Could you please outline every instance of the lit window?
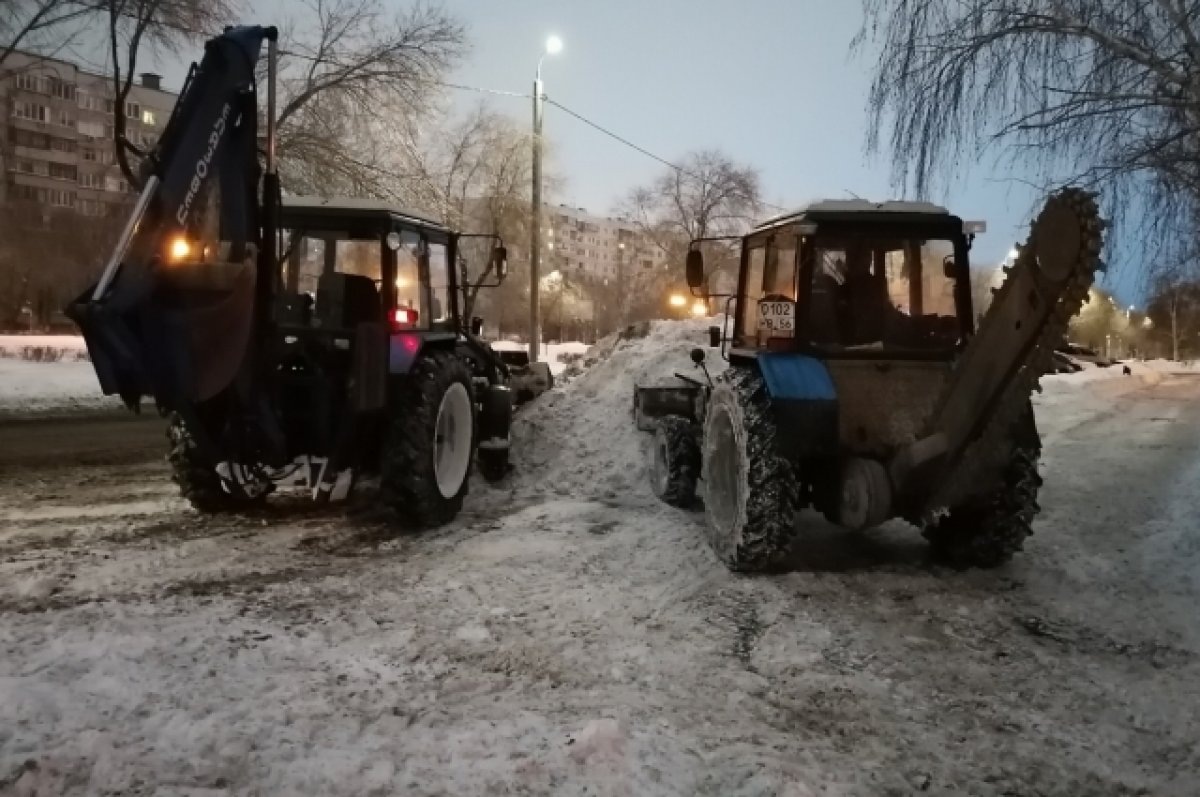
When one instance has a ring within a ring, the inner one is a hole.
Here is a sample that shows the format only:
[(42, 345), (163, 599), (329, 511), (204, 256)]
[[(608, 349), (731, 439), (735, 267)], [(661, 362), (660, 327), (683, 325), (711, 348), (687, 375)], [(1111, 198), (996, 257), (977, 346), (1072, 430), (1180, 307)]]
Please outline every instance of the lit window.
[(142, 123), (149, 126), (156, 126), (156, 117), (154, 111), (145, 108), (142, 112)]

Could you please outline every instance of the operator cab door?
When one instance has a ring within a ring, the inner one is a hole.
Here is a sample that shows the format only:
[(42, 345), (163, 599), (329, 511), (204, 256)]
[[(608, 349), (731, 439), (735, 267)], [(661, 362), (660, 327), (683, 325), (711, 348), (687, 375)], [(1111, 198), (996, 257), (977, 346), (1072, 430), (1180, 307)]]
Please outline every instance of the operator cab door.
[(455, 334), (457, 330), (457, 308), (449, 236), (442, 231), (398, 226), (388, 237), (388, 258), (391, 271), (395, 276), (391, 286), (391, 296), (384, 296), (390, 309), (392, 332), (416, 331)]
[(785, 228), (748, 238), (743, 253), (743, 271), (739, 292), (740, 298), (734, 337), (736, 346), (755, 349), (790, 350), (795, 346), (799, 316), (797, 309), (797, 291), (801, 237), (794, 229)]

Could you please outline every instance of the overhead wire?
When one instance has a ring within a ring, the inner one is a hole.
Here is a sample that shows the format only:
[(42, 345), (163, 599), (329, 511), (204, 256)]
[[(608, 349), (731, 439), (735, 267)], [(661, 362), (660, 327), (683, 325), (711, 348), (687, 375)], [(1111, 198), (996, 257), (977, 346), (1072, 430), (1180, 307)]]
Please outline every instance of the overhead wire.
[[(682, 175), (701, 181), (707, 180), (704, 176), (666, 159), (637, 144), (547, 95), (543, 95), (544, 102), (555, 107), (568, 115), (617, 142), (653, 160)], [(528, 93), (494, 89), (434, 79), (412, 78), (416, 82), (461, 91), (523, 99), (533, 99), (533, 95)], [(340, 65), (336, 60), (314, 56), (280, 48), (280, 55), (295, 58), (313, 63), (328, 63), (336, 66)], [(162, 26), (195, 36), (213, 36), (212, 32), (204, 31), (170, 22), (159, 21)], [(789, 208), (743, 194), (736, 194), (740, 198), (751, 203), (785, 213)]]

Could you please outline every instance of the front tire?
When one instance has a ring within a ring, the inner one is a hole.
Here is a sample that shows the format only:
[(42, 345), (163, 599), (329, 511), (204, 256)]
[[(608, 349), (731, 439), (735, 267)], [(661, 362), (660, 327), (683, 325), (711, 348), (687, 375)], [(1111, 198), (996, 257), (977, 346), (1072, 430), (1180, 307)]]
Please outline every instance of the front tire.
[(179, 413), (171, 413), (168, 419), (167, 436), (170, 443), (168, 458), (172, 480), (179, 486), (182, 497), (201, 513), (212, 514), (235, 511), (262, 505), (270, 488), (270, 482), (255, 484), (252, 492), (247, 492), (232, 484), (227, 484), (220, 476), (215, 466), (203, 457), (192, 433)]
[(706, 484), (705, 511), (710, 544), (719, 557), (734, 571), (762, 571), (778, 568), (791, 546), (799, 492), (797, 477), (793, 465), (778, 453), (776, 439), (777, 433), (764, 380), (755, 368), (734, 367), (719, 378), (712, 392), (705, 421), (702, 465)]
[(399, 384), (390, 401), (390, 426), (381, 461), (381, 496), (395, 512), (397, 523), (406, 528), (429, 528), (447, 523), (459, 513), (467, 490), (476, 436), (476, 412), (472, 394), (471, 373), (466, 364), (451, 352), (436, 351), (420, 359), (408, 377)]
[(933, 559), (958, 569), (977, 568), (990, 569), (1006, 564), (1023, 548), (1023, 543), (1032, 534), (1032, 522), (1040, 510), (1037, 500), (1038, 491), (1043, 482), (1038, 472), (1041, 445), (1031, 408), (1020, 419), (1002, 484), (991, 494), (978, 497), (950, 511), (944, 518), (922, 531), (929, 542)]
[(488, 483), (494, 484), (502, 480), (511, 471), (508, 448), (498, 449), (481, 448), (477, 451), (477, 462), (480, 473)]
[(688, 508), (695, 502), (697, 482), (701, 466), (701, 452), (692, 424), (688, 419), (678, 416), (667, 416), (660, 419), (656, 427), (651, 455), (650, 480), (655, 495), (667, 504), (681, 508)]

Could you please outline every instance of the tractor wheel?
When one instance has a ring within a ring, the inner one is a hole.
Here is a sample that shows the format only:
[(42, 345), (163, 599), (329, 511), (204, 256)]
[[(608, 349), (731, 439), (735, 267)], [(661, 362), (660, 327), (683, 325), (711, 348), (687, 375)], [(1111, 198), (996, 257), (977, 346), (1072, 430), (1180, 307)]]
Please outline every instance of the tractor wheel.
[(488, 483), (495, 483), (501, 481), (508, 473), (510, 469), (509, 458), (509, 449), (489, 449), (480, 447), (477, 453), (477, 462), (480, 473)]
[(978, 497), (961, 506), (952, 508), (948, 514), (935, 524), (925, 528), (922, 533), (929, 540), (934, 559), (956, 568), (994, 568), (1009, 562), (1032, 532), (1031, 523), (1040, 510), (1036, 496), (1042, 481), (1037, 469), (1041, 448), (1031, 408), (1022, 418), (1002, 483), (993, 493)]
[(703, 467), (706, 488), (705, 511), (710, 542), (714, 550), (730, 569), (737, 571), (758, 571), (777, 568), (790, 546), (798, 503), (799, 487), (794, 467), (776, 451), (776, 427), (770, 411), (770, 401), (763, 379), (756, 369), (734, 367), (718, 380), (711, 394), (704, 426)]
[(209, 514), (234, 511), (262, 505), (271, 486), (269, 482), (263, 482), (252, 491), (244, 491), (225, 483), (214, 466), (204, 461), (193, 436), (180, 416), (173, 412), (168, 419), (167, 436), (170, 442), (168, 458), (172, 473), (172, 480), (179, 486), (182, 497), (198, 511)]
[(472, 396), (471, 372), (463, 361), (450, 352), (436, 351), (417, 362), (409, 376), (400, 382), (390, 398), (390, 424), (381, 459), (380, 489), (383, 500), (396, 512), (398, 524), (410, 528), (425, 528), (441, 525), (453, 519), (461, 508), (467, 489), (476, 433), (475, 405)]
[(658, 421), (654, 436), (650, 473), (651, 486), (656, 496), (666, 503), (681, 508), (689, 508), (695, 501), (696, 487), (701, 465), (701, 453), (692, 423), (686, 418), (679, 416), (665, 416)]

